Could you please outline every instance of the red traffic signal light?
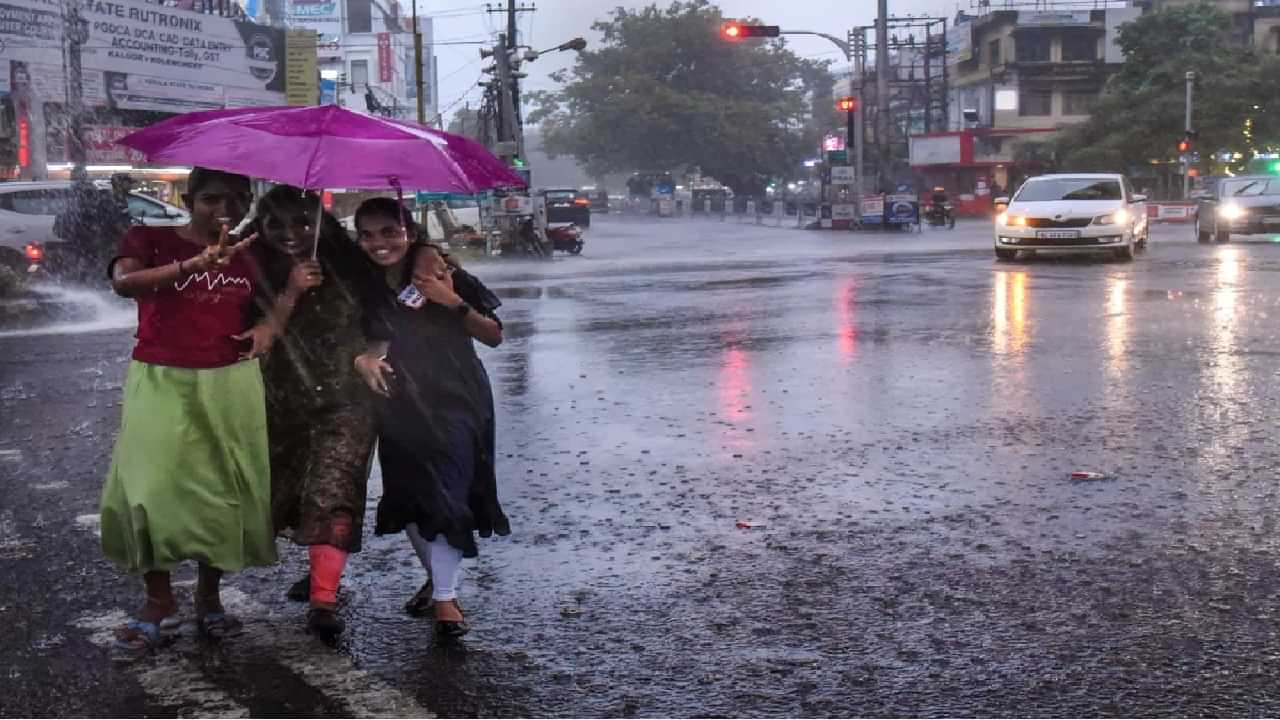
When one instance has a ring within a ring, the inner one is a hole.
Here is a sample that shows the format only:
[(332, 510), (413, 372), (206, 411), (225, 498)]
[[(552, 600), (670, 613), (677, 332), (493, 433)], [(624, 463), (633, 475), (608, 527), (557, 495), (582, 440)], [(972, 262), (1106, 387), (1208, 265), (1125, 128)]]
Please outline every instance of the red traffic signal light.
[(736, 22), (729, 22), (722, 25), (721, 32), (723, 39), (734, 41), (751, 37), (778, 37), (781, 33), (780, 26), (760, 25), (749, 25)]
[(1190, 151), (1192, 146), (1189, 139), (1184, 139), (1179, 142), (1177, 147), (1179, 153), (1186, 153)]
[(852, 97), (842, 97), (838, 99), (836, 104), (839, 111), (849, 113), (856, 111), (858, 107), (857, 100)]

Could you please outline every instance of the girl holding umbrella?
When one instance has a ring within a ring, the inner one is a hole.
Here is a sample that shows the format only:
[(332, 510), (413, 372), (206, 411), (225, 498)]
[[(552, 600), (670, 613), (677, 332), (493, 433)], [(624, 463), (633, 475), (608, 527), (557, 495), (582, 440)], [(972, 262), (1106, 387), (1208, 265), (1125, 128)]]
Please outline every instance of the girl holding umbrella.
[(361, 296), (372, 277), (372, 266), (333, 217), (320, 211), (320, 198), (287, 185), (276, 186), (258, 200), (259, 251), (265, 288), (291, 287), (274, 302), (284, 306), (278, 314), (289, 316), (287, 328), (263, 363), (269, 431), (273, 521), (277, 532), (290, 531), (293, 542), (308, 547), (310, 573), (290, 589), (289, 598), (310, 601), (307, 629), (330, 639), (343, 631), (344, 623), (335, 613), (337, 587), (349, 553), (360, 551), (367, 482), (376, 434), (372, 398), (352, 368), (355, 358), (368, 347), (362, 332)]

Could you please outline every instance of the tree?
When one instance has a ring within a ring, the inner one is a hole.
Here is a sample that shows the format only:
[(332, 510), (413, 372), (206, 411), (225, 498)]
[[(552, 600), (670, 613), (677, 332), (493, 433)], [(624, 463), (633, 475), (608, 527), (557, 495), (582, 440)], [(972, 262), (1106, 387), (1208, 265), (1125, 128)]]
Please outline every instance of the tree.
[(1177, 143), (1184, 135), (1185, 72), (1196, 72), (1193, 127), (1200, 133), (1194, 144), (1206, 167), (1223, 153), (1240, 153), (1241, 159), (1227, 164), (1237, 170), (1253, 153), (1280, 141), (1280, 83), (1280, 60), (1259, 57), (1252, 49), (1232, 42), (1232, 17), (1206, 2), (1149, 13), (1119, 28), (1118, 43), (1127, 58), (1123, 69), (1112, 78), (1089, 121), (1064, 131), (1054, 143), (1055, 154), (1064, 169), (1110, 169), (1123, 172), (1135, 166), (1177, 162)]
[[(574, 156), (594, 177), (617, 172), (660, 173), (695, 166), (740, 192), (760, 193), (768, 176), (786, 176), (817, 148), (822, 132), (831, 126), (831, 78), (824, 63), (803, 60), (787, 50), (783, 42), (752, 40), (729, 42), (717, 37), (723, 18), (719, 9), (704, 0), (689, 0), (661, 9), (655, 4), (638, 10), (618, 9), (592, 27), (602, 35), (603, 47), (579, 54), (572, 72), (552, 76), (562, 86), (558, 91), (534, 95), (531, 99), (538, 107), (528, 121), (542, 124), (545, 149), (552, 154)], [(814, 119), (810, 103), (825, 110)]]

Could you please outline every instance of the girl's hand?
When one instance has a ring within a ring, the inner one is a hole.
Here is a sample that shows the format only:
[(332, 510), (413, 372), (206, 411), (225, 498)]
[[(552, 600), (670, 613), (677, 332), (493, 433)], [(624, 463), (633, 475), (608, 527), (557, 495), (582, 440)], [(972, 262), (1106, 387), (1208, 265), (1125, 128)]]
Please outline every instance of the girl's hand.
[(390, 397), (389, 381), (394, 377), (394, 370), (386, 361), (384, 356), (376, 355), (369, 353), (365, 353), (358, 356), (355, 360), (356, 369), (371, 391), (383, 397)]
[(454, 290), (452, 278), (452, 267), (442, 272), (434, 274), (426, 273), (415, 273), (414, 282), (415, 287), (430, 301), (448, 307), (456, 307), (464, 301)]
[(248, 360), (260, 357), (269, 352), (274, 343), (276, 336), (271, 327), (266, 322), (255, 326), (242, 333), (231, 336), (234, 340), (242, 342), (251, 342), (251, 348), (240, 355), (240, 360)]
[(206, 272), (213, 269), (219, 269), (229, 264), (234, 256), (250, 247), (257, 237), (256, 233), (235, 244), (228, 244), (228, 226), (223, 225), (218, 243), (208, 246), (197, 255), (182, 262), (182, 268), (185, 272), (192, 273)]
[(323, 283), (323, 272), (320, 264), (313, 260), (306, 260), (295, 264), (289, 274), (286, 291), (294, 297), (299, 297), (309, 289), (317, 287)]

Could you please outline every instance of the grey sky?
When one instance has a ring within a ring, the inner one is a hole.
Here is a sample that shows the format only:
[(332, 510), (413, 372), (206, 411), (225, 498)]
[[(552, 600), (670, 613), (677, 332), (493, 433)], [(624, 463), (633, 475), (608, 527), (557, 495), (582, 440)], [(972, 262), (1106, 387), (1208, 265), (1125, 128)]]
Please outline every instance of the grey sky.
[[(873, 23), (876, 3), (871, 0), (723, 0), (719, 5), (728, 17), (756, 17), (771, 24), (779, 24), (785, 29), (822, 31), (841, 36), (848, 28)], [(618, 6), (637, 8), (651, 3), (633, 0), (536, 0), (538, 11), (520, 15), (520, 27), (523, 42), (542, 50), (580, 35), (590, 42), (597, 40), (589, 26)], [(481, 64), (476, 46), (446, 46), (438, 48), (441, 108), (447, 117), (465, 102), (478, 103), (481, 92), (475, 83), (480, 79)], [(465, 7), (459, 0), (419, 0), (419, 11), (428, 14), (443, 13), (436, 21), (436, 41), (463, 40), (480, 40), (504, 28), (504, 15), (486, 16), (478, 6)], [(969, 9), (970, 0), (890, 0), (890, 13), (903, 15), (928, 13), (953, 17), (957, 9)], [(545, 56), (526, 68), (530, 78), (524, 83), (527, 89), (548, 89), (555, 86), (546, 75), (571, 63), (570, 53)], [(796, 37), (787, 40), (794, 51), (803, 56), (841, 60), (841, 54), (827, 41), (817, 38)], [(494, 4), (505, 6), (504, 0), (494, 0)], [(668, 0), (660, 0), (659, 5), (665, 7)]]

